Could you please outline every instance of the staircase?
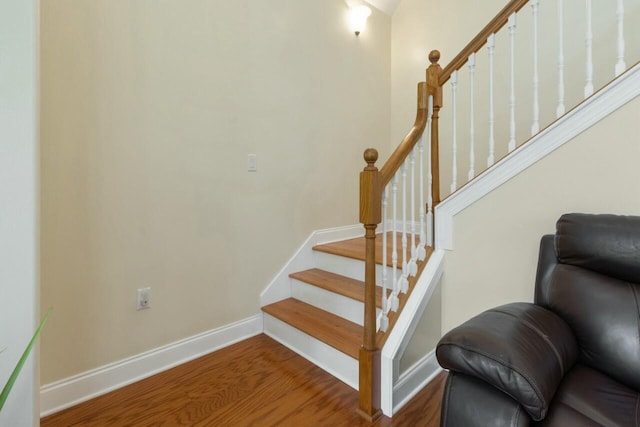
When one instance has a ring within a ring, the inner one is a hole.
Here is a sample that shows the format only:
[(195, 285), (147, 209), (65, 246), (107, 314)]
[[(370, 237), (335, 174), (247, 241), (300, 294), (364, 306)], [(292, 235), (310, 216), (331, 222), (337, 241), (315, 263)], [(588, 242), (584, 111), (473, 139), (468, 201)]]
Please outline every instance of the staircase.
[[(355, 389), (358, 389), (358, 357), (363, 338), (365, 284), (363, 280), (365, 256), (365, 237), (358, 237), (324, 244), (314, 245), (312, 249), (314, 267), (289, 274), (292, 296), (277, 302), (263, 306), (265, 333), (313, 362)], [(379, 235), (376, 241), (376, 252), (377, 276), (381, 276), (382, 260), (382, 240)], [(379, 285), (376, 290), (376, 303), (378, 314), (382, 307), (383, 291)], [(389, 248), (386, 262), (388, 267), (392, 268), (391, 250), (392, 242), (392, 233), (388, 233), (387, 244)], [(397, 236), (397, 245), (401, 245), (400, 232)], [(402, 265), (401, 253), (397, 264)]]
[[(539, 40), (540, 0), (511, 0), (445, 68), (439, 66), (440, 52), (430, 52), (425, 81), (418, 83), (416, 119), (411, 130), (382, 166), (375, 166), (379, 156), (375, 149), (367, 149), (364, 154), (366, 165), (360, 175), (360, 221), (363, 227), (351, 229), (351, 236), (324, 240), (322, 244), (309, 245), (313, 235), (262, 294), (265, 333), (297, 352), (360, 392), (360, 414), (369, 421), (375, 420), (383, 410), (388, 417), (411, 398), (439, 369), (431, 352), (404, 372), (400, 372), (399, 362), (433, 291), (440, 281), (446, 250), (453, 250), (453, 217), (471, 204), (640, 94), (640, 62), (632, 56), (632, 67), (625, 66), (624, 7), (623, 0), (597, 4), (612, 16), (611, 30), (603, 33), (615, 35), (609, 45), (616, 47), (615, 75), (603, 78), (594, 86), (593, 75), (606, 75), (602, 64), (593, 62), (594, 49), (601, 42), (593, 40), (591, 0), (586, 1), (585, 55), (570, 55), (565, 59), (563, 34), (584, 31), (572, 21), (563, 22), (564, 3), (542, 11), (557, 13), (560, 28), (553, 43), (557, 49), (557, 65), (547, 66), (541, 79), (539, 75), (538, 58), (549, 51), (538, 49), (552, 42)], [(528, 3), (532, 24), (531, 43), (532, 83), (519, 79), (516, 91), (516, 14), (524, 15)], [(510, 65), (499, 74), (493, 73), (497, 32), (502, 32), (502, 54)], [(584, 96), (567, 102), (564, 88), (583, 84), (579, 76), (585, 68)], [(516, 93), (531, 107), (531, 116), (517, 112)], [(468, 82), (468, 93), (458, 93), (458, 73)], [(488, 65), (483, 73), (476, 73), (476, 55)], [(546, 88), (541, 97), (541, 82), (554, 82), (553, 91)], [(466, 105), (469, 114), (459, 114), (458, 107), (463, 101)], [(488, 80), (488, 91), (475, 91), (476, 84), (485, 85)], [(447, 126), (440, 126), (440, 114), (447, 115)], [(555, 111), (555, 118), (548, 114), (541, 122), (541, 112)], [(451, 178), (451, 186), (440, 184), (443, 177)], [(516, 131), (523, 128), (532, 131), (524, 137)], [(440, 153), (446, 153), (451, 157), (441, 164)], [(445, 90), (449, 95), (450, 106), (443, 103)], [(636, 5), (629, 16), (640, 16)], [(447, 187), (451, 190), (441, 199), (441, 190)], [(485, 157), (487, 167), (475, 158)], [(500, 94), (493, 87), (508, 88)], [(410, 255), (407, 251), (407, 235), (410, 239)], [(468, 161), (468, 174), (461, 166)], [(389, 295), (383, 290), (388, 286), (393, 290)], [(458, 160), (458, 153), (464, 153), (463, 162)], [(569, 14), (576, 15), (576, 11), (568, 7)]]

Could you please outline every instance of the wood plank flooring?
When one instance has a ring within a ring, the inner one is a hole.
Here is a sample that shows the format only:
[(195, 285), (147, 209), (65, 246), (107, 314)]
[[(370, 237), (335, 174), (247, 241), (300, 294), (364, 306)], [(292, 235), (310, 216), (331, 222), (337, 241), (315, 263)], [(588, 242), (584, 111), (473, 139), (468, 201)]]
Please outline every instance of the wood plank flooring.
[[(358, 403), (357, 392), (283, 346), (264, 335), (259, 335), (193, 361), (42, 419), (41, 427), (98, 426), (318, 426), (368, 426), (354, 413)], [(445, 375), (441, 375), (421, 392), (392, 419), (384, 417), (373, 425), (378, 427), (401, 426), (435, 427), (439, 425), (440, 407)]]

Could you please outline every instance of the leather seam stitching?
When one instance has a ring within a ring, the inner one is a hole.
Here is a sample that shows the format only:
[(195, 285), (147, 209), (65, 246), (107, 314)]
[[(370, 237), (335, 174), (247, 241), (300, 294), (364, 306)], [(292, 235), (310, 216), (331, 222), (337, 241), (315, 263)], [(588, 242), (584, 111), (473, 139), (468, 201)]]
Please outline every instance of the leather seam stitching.
[(638, 300), (638, 296), (636, 291), (636, 287), (631, 283), (628, 283), (628, 285), (634, 298), (635, 303), (636, 307), (637, 316), (636, 317), (637, 326), (638, 340), (640, 344), (640, 305)]
[(542, 332), (541, 330), (531, 323), (510, 313), (505, 312), (498, 310), (491, 310), (494, 312), (498, 313), (520, 320), (522, 324), (532, 330), (544, 340), (549, 346), (552, 350), (559, 364), (561, 372), (561, 378), (564, 377), (565, 371), (564, 366), (561, 355), (556, 347), (553, 342), (549, 339), (547, 335)]
[(512, 418), (512, 425), (515, 426), (518, 424), (519, 417), (520, 415), (521, 407), (518, 403), (518, 405), (516, 408), (516, 410)]
[(637, 397), (636, 401), (635, 422), (636, 426), (639, 426), (640, 424), (640, 393)]
[(455, 379), (455, 377), (451, 377), (449, 385), (450, 386), (446, 388), (446, 396), (443, 397), (443, 411), (441, 411), (442, 421), (442, 425), (446, 425), (448, 412), (449, 403), (449, 399), (451, 392), (452, 387), (453, 389), (453, 382)]
[[(450, 342), (441, 342), (439, 347), (446, 346), (453, 346), (458, 347), (464, 350), (484, 356), (493, 361), (511, 370), (518, 375), (525, 379), (529, 384), (540, 402), (546, 402), (542, 397), (542, 393), (529, 376), (521, 372), (514, 367), (507, 363), (503, 361), (496, 358), (489, 354), (470, 347), (465, 346), (458, 343)], [(502, 391), (504, 392), (518, 402), (519, 402), (518, 398), (511, 393), (505, 390)]]

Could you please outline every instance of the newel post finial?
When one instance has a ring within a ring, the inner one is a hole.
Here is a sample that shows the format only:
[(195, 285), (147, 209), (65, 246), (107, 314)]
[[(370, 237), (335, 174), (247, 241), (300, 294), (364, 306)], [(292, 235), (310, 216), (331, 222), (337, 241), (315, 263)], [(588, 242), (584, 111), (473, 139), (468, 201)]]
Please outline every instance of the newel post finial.
[(371, 225), (379, 224), (381, 221), (381, 196), (382, 190), (380, 173), (375, 163), (378, 159), (378, 150), (369, 148), (364, 151), (364, 159), (367, 165), (360, 174), (360, 219), (362, 224)]
[(437, 64), (440, 59), (440, 52), (437, 50), (432, 50), (429, 54), (429, 60), (431, 63), (432, 64)]
[(442, 72), (442, 67), (437, 63), (440, 59), (440, 52), (437, 50), (432, 50), (429, 54), (429, 60), (431, 64), (426, 71), (427, 92), (434, 97), (434, 110), (442, 106), (442, 87), (440, 84), (440, 76)]
[(364, 170), (377, 170), (376, 166), (375, 168), (375, 163), (378, 159), (378, 153), (376, 149), (372, 148), (367, 148), (369, 149), (366, 149), (363, 156), (365, 161), (367, 165)]

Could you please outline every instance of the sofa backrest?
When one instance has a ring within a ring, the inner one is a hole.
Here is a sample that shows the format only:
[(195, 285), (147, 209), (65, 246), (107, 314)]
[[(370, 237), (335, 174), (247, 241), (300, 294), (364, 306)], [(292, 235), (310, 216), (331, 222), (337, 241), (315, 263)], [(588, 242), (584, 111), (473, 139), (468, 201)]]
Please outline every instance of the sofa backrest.
[(635, 389), (640, 391), (640, 217), (607, 215), (568, 214), (558, 219), (556, 236), (545, 236), (542, 240), (536, 281), (535, 302), (555, 312), (565, 320), (574, 332), (580, 349), (580, 361)]

